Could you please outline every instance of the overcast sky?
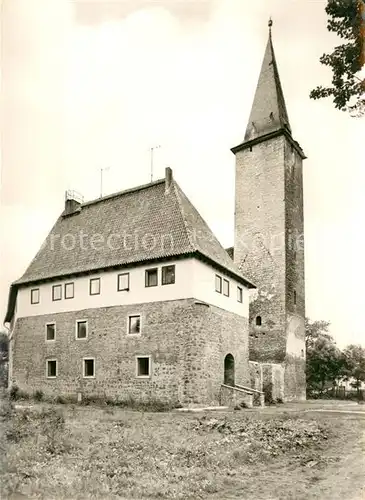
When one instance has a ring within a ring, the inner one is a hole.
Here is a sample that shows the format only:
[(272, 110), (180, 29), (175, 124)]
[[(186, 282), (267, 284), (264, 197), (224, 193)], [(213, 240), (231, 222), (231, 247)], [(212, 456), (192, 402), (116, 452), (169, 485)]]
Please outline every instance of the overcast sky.
[(234, 184), (235, 159), (229, 148), (242, 142), (268, 35), (268, 17), (273, 16), (273, 41), (294, 137), (301, 145), (308, 157), (304, 165), (306, 263), (306, 307), (309, 318), (331, 321), (331, 332), (341, 347), (349, 343), (365, 343), (365, 326), (360, 314), (365, 311), (364, 272), (365, 165), (364, 154), (365, 119), (355, 119), (333, 108), (331, 101), (311, 101), (307, 95), (315, 85), (331, 83), (331, 71), (319, 64), (318, 58), (340, 41), (326, 30), (325, 0), (113, 0), (3, 0), (2, 23), (2, 97), (3, 113), (1, 207), (1, 289), (0, 314), (4, 318), (9, 284), (23, 273), (63, 208), (65, 189), (79, 190), (87, 200), (99, 197), (101, 168), (110, 167), (104, 174), (104, 195), (150, 181), (150, 146), (161, 145), (155, 156), (155, 178), (163, 178), (166, 165), (170, 165), (179, 184), (226, 247), (233, 244)]

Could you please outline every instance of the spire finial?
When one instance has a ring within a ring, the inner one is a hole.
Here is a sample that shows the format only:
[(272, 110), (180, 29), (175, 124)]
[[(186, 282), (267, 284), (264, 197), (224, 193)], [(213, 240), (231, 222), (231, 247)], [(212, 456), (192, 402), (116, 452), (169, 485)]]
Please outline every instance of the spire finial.
[(273, 24), (273, 22), (271, 16), (270, 17), (268, 23), (269, 29), (271, 33), (271, 28)]

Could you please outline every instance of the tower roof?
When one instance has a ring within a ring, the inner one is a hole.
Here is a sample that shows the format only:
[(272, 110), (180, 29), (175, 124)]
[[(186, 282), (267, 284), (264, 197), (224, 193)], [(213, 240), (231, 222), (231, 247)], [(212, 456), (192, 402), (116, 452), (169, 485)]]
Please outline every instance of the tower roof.
[(245, 135), (245, 141), (249, 141), (272, 132), (282, 129), (286, 129), (291, 133), (290, 125), (276, 60), (272, 40), (271, 30), (272, 22), (270, 19), (269, 24), (269, 36), (259, 78), (251, 111)]

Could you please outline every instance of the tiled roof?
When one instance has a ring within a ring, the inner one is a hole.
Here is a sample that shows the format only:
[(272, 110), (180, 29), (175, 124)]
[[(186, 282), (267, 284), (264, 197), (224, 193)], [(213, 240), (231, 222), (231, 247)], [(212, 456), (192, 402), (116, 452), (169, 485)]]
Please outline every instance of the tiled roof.
[(82, 204), (80, 210), (71, 215), (61, 215), (41, 248), (22, 277), (13, 284), (18, 285), (36, 281), (96, 270), (195, 253), (199, 256), (223, 268), (249, 286), (254, 286), (242, 276), (241, 272), (218, 241), (198, 212), (173, 179), (168, 189), (165, 188), (165, 179), (139, 187)]
[(269, 37), (267, 44), (253, 103), (245, 136), (245, 141), (248, 141), (280, 129), (285, 128), (290, 132), (291, 130), (287, 111), (276, 60), (271, 35), (271, 31)]

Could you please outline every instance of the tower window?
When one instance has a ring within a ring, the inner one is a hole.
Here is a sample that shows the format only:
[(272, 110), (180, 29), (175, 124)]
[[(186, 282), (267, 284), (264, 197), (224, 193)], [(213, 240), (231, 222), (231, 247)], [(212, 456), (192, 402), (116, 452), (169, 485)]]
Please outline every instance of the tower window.
[(261, 316), (257, 316), (256, 319), (256, 324), (257, 326), (261, 326), (262, 324), (262, 320)]
[(294, 305), (296, 305), (297, 301), (297, 295), (295, 290), (294, 292)]

